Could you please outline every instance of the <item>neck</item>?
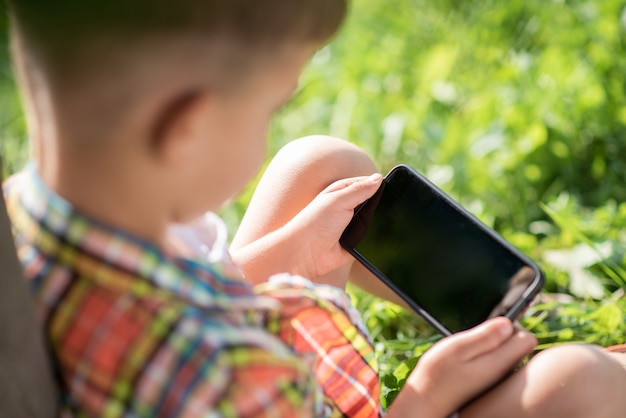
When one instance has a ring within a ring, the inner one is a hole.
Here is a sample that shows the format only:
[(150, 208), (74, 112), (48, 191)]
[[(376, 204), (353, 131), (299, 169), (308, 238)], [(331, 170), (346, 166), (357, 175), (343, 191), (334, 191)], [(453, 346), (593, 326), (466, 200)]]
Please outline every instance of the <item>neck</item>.
[(51, 189), (68, 201), (80, 212), (112, 226), (158, 245), (164, 245), (168, 218), (168, 212), (162, 201), (158, 201), (154, 196), (161, 196), (154, 191), (158, 181), (146, 182), (145, 170), (136, 163), (133, 167), (129, 162), (130, 158), (121, 155), (117, 158), (112, 158), (113, 151), (108, 151), (109, 155), (102, 155), (102, 153), (74, 152), (60, 150), (58, 146), (50, 146), (51, 150), (41, 149), (37, 162), (42, 179)]

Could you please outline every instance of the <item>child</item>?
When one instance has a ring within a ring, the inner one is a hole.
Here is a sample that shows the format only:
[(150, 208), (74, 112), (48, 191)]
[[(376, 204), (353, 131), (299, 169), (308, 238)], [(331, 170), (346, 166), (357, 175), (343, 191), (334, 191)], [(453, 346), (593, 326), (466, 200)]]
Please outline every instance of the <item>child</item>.
[[(375, 359), (369, 338), (342, 289), (351, 269), (356, 282), (375, 291), (377, 287), (336, 243), (356, 206), (374, 193), (381, 180), (368, 158), (355, 147), (343, 141), (323, 137), (302, 139), (283, 149), (264, 176), (232, 246), (233, 263), (224, 245), (223, 224), (207, 211), (216, 210), (251, 178), (264, 159), (264, 134), (272, 112), (289, 98), (304, 62), (337, 30), (347, 8), (344, 0), (177, 0), (111, 0), (107, 2), (12, 0), (12, 49), (34, 148), (34, 164), (6, 182), (4, 189), (22, 262), (53, 354), (62, 411), (75, 416), (364, 416), (381, 415)], [(388, 412), (388, 417), (445, 417), (467, 405), (460, 416), (619, 417), (626, 406), (622, 393), (626, 385), (626, 374), (617, 363), (595, 347), (575, 346), (547, 351), (507, 379), (508, 372), (535, 347), (535, 339), (501, 317), (444, 340), (426, 354)]]

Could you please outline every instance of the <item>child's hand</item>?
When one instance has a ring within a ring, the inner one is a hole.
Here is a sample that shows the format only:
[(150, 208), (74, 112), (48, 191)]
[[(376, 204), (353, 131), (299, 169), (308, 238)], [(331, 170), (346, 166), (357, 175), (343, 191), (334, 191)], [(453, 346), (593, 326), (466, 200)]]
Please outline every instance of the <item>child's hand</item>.
[(536, 338), (527, 331), (515, 329), (510, 320), (500, 317), (490, 320), (472, 329), (445, 338), (435, 345), (421, 358), (389, 412), (389, 417), (409, 416), (406, 412), (423, 417), (433, 417), (444, 418), (461, 408), (465, 404), (495, 384), (513, 370), (520, 361), (536, 347)]
[(345, 179), (337, 181), (326, 188), (289, 223), (287, 227), (292, 229), (302, 256), (301, 263), (297, 268), (296, 273), (311, 279), (315, 279), (335, 270), (353, 261), (353, 257), (340, 246), (339, 241), (341, 235), (353, 216), (355, 208), (373, 195), (380, 186), (382, 178), (381, 174), (374, 174), (368, 177), (360, 177)]
[[(233, 257), (251, 282), (262, 282), (274, 274), (286, 272), (314, 280), (350, 264), (354, 258), (339, 245), (339, 239), (354, 213), (354, 208), (372, 196), (380, 186), (382, 179), (381, 174), (374, 174), (368, 177), (357, 177), (336, 181), (320, 193), (303, 209), (283, 227), (233, 252)], [(347, 274), (342, 283), (331, 283), (338, 287), (346, 286)]]

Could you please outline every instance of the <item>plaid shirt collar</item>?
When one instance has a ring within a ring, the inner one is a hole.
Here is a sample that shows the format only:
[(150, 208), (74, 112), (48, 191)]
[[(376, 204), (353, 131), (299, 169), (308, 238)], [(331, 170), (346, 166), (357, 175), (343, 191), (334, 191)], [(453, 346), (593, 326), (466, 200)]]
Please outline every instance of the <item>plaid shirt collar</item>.
[(226, 263), (209, 263), (201, 260), (181, 258), (169, 255), (151, 243), (107, 225), (79, 212), (67, 201), (48, 188), (38, 174), (35, 166), (31, 166), (9, 179), (5, 184), (4, 189), (13, 222), (18, 225), (25, 241), (33, 243), (47, 256), (59, 260), (68, 267), (99, 282), (104, 286), (141, 295), (149, 293), (168, 298), (174, 296), (199, 307), (223, 309), (260, 310), (275, 309), (276, 303), (271, 299), (255, 295), (249, 285)]

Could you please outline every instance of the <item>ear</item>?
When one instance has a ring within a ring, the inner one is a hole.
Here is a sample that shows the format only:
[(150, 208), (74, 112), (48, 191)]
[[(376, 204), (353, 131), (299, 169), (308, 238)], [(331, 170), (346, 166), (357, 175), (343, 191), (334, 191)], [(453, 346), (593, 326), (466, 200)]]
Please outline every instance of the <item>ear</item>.
[(155, 119), (152, 130), (151, 139), (152, 151), (157, 158), (167, 163), (176, 163), (184, 160), (187, 153), (194, 144), (196, 140), (200, 139), (206, 134), (205, 129), (208, 108), (210, 104), (211, 95), (198, 89), (182, 93), (176, 96), (163, 106)]

